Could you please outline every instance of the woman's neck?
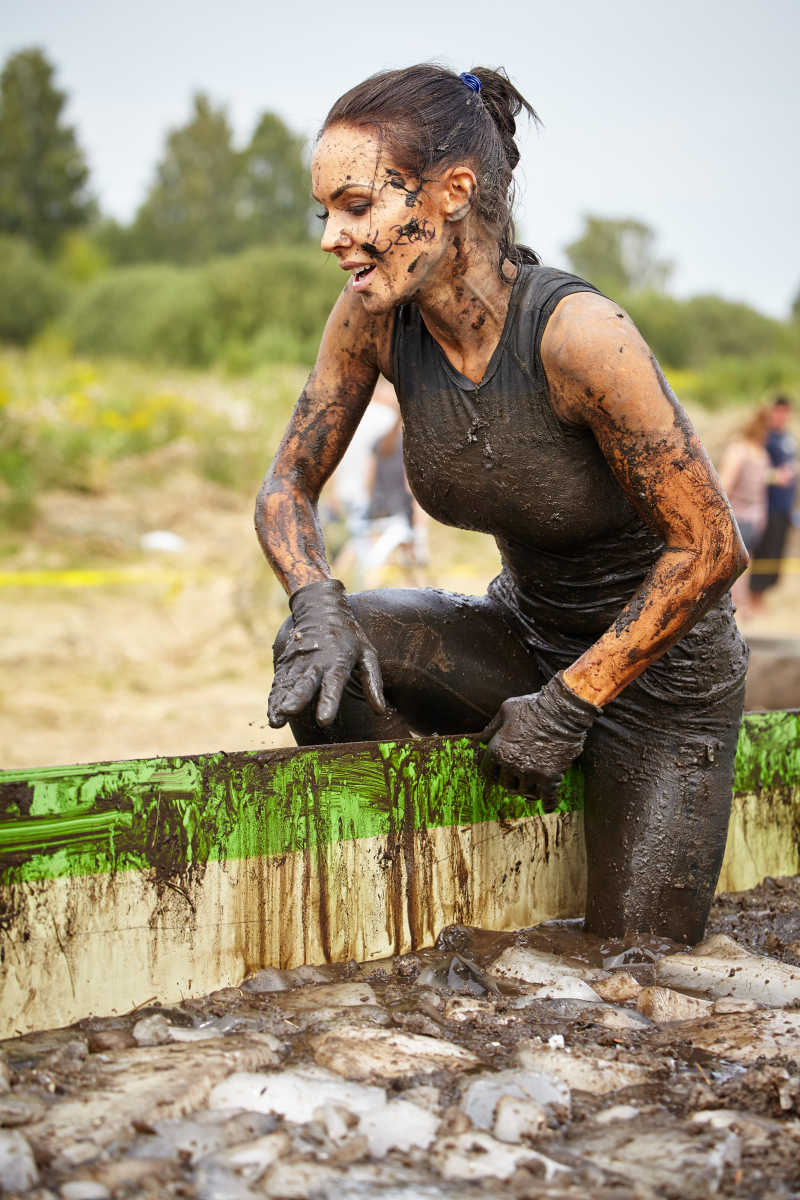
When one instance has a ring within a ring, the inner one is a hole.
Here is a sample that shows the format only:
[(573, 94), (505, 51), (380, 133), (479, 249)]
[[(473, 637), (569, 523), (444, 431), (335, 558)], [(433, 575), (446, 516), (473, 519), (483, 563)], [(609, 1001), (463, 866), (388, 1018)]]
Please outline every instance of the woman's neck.
[(516, 270), (507, 260), (504, 264), (505, 278), (501, 278), (497, 265), (498, 257), (497, 243), (455, 235), (440, 269), (415, 298), (424, 323), (453, 366), (473, 382), (479, 383), (503, 332)]

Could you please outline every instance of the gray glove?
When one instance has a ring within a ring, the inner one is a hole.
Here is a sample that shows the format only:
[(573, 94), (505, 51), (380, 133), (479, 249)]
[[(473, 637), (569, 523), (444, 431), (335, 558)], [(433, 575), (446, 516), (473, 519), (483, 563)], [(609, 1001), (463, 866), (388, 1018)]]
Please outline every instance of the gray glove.
[(559, 785), (564, 772), (582, 750), (589, 730), (602, 709), (584, 700), (571, 690), (559, 672), (536, 693), (507, 699), (480, 737), (488, 743), (487, 752), (489, 759), (500, 766), (500, 781), (509, 790), (540, 798), (547, 812), (555, 808)]
[(342, 582), (332, 579), (323, 579), (300, 588), (292, 594), (289, 601), (294, 626), (286, 646), (276, 663), (274, 679), (268, 702), (268, 717), (271, 727), (282, 727), (288, 718), (304, 710), (319, 692), (316, 714), (317, 723), (322, 726), (330, 725), (337, 715), (344, 687), (354, 670), (359, 669), (366, 697), (373, 710), (383, 714), (386, 709), (379, 664), (376, 652), (357, 622), (348, 603)]

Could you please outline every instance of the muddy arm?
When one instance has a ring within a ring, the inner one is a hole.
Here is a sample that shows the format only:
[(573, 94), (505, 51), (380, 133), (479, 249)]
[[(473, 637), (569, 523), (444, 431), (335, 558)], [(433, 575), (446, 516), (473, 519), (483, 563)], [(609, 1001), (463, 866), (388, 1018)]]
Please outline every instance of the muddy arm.
[(337, 302), (326, 325), (317, 361), (297, 404), (270, 469), (260, 489), (256, 504), (255, 526), (262, 549), (288, 594), (330, 575), (317, 509), (319, 493), (339, 462), (369, 402), (381, 365), (386, 318), (367, 318), (360, 303), (346, 288)]
[(564, 679), (577, 695), (599, 706), (605, 705), (690, 629), (745, 568), (748, 558), (718, 478), (687, 416), (670, 389), (656, 361), (629, 318), (613, 303), (592, 293), (576, 293), (562, 300), (547, 326), (541, 347), (555, 413), (564, 421), (590, 428), (622, 489), (643, 518), (664, 540), (665, 550), (612, 627), (564, 673)]

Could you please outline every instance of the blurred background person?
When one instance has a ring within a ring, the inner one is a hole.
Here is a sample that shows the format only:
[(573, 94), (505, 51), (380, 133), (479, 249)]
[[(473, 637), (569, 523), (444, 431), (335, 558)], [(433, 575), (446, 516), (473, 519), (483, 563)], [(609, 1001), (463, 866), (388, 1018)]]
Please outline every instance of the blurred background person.
[(767, 480), (767, 518), (764, 530), (753, 550), (753, 569), (750, 579), (751, 612), (760, 613), (764, 607), (764, 593), (778, 583), (788, 535), (792, 525), (796, 491), (797, 461), (797, 442), (788, 427), (791, 419), (791, 400), (785, 395), (778, 395), (768, 410), (768, 429), (766, 439), (766, 449), (770, 463)]
[[(770, 462), (765, 443), (770, 426), (770, 408), (762, 407), (756, 411), (730, 442), (723, 456), (719, 471), (720, 479), (729, 499), (748, 553), (752, 554), (765, 529), (767, 521), (767, 484)], [(736, 580), (731, 591), (740, 618), (747, 618), (751, 611), (750, 576), (746, 573)]]
[(412, 498), (407, 482), (403, 458), (402, 418), (394, 388), (385, 378), (379, 377), (369, 405), (332, 480), (327, 500), (329, 515), (341, 521), (343, 528), (338, 537), (325, 530), (335, 547), (334, 568), (356, 586), (376, 586), (389, 565), (397, 567), (403, 583), (417, 587), (424, 581), (420, 574), (427, 563), (427, 517)]

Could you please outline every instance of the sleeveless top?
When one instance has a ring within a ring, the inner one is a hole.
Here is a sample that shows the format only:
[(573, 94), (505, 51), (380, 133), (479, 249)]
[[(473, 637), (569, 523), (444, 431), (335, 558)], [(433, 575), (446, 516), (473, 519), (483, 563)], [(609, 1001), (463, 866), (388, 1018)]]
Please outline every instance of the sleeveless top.
[(546, 323), (559, 301), (569, 293), (598, 290), (576, 276), (538, 265), (523, 264), (514, 280), (502, 336), (478, 385), (456, 370), (428, 331), (415, 303), (396, 308), (391, 340), (394, 381), (404, 421), (404, 451), (409, 485), (423, 508), (443, 523), (494, 535), (504, 567), (488, 591), (522, 620), (531, 641), (549, 647), (558, 644), (560, 632), (571, 645), (574, 637), (594, 639), (609, 626), (644, 579), (665, 546), (661, 537), (646, 525), (625, 496), (589, 429), (563, 423), (553, 410), (541, 357), (541, 342)]

